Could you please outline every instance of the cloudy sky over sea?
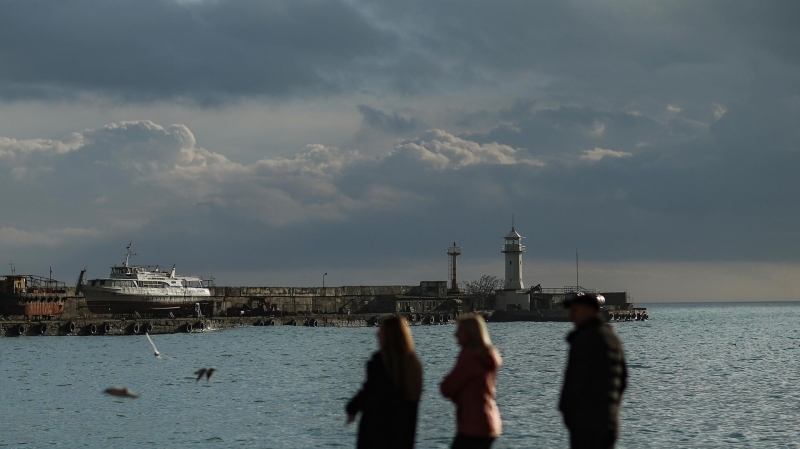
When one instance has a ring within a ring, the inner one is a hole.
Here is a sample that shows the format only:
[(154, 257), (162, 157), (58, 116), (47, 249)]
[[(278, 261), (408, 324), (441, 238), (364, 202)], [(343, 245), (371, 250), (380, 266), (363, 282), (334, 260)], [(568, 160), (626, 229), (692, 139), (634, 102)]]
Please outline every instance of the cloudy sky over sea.
[(447, 278), (446, 248), (455, 241), (464, 248), (458, 266), (461, 280), (503, 274), (502, 238), (511, 228), (512, 215), (527, 247), (523, 277), (526, 284), (556, 287), (575, 284), (575, 250), (580, 252), (580, 284), (606, 290), (628, 290), (636, 301), (799, 299), (796, 279), (800, 279), (800, 125), (800, 3), (793, 1), (455, 1), (172, 1), (164, 0), (74, 1), (7, 0), (0, 3), (0, 259), (6, 272), (47, 275), (72, 283), (85, 265), (94, 278), (123, 260), (126, 245), (132, 240), (138, 263), (178, 265), (178, 271), (215, 277), (218, 285), (321, 285), (324, 272), (326, 285), (410, 284)]

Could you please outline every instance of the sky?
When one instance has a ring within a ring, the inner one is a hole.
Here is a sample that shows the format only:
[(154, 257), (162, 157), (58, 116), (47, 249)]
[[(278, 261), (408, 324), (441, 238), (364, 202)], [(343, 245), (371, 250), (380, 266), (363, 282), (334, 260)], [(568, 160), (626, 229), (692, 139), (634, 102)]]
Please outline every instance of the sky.
[(410, 285), (448, 278), (447, 248), (455, 242), (464, 249), (458, 260), (458, 280), (469, 281), (486, 274), (504, 277), (503, 238), (514, 227), (524, 238), (523, 280), (526, 286), (561, 287), (576, 284), (605, 291), (626, 291), (637, 302), (800, 300), (800, 176), (800, 27), (800, 2), (732, 0), (642, 2), (637, 0), (475, 1), (136, 0), (92, 1), (5, 0), (0, 5), (0, 256), (4, 273), (48, 275), (72, 285), (84, 266), (89, 277), (106, 276), (111, 265), (121, 263), (129, 241), (136, 253), (133, 263), (177, 267), (178, 272), (213, 277), (218, 286)]

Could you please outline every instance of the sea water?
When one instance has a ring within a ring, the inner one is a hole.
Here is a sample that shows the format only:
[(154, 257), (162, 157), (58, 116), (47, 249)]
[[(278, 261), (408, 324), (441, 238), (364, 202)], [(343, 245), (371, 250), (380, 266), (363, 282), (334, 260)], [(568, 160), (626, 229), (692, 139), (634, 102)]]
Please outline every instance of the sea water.
[[(28, 447), (111, 448), (115, 447), (272, 448), (355, 447), (357, 423), (345, 427), (345, 404), (359, 389), (365, 377), (365, 363), (377, 346), (376, 328), (316, 328), (277, 326), (152, 336), (160, 352), (168, 357), (156, 358), (145, 336), (37, 337), (0, 338), (0, 447)], [(630, 376), (622, 407), (620, 448), (800, 447), (800, 303), (752, 303), (744, 304), (648, 304), (649, 321), (612, 324), (624, 344)], [(505, 359), (497, 380), (497, 400), (503, 419), (503, 433), (494, 448), (567, 447), (568, 437), (556, 408), (568, 349), (565, 339), (571, 323), (489, 323), (491, 337)], [(454, 406), (439, 395), (438, 384), (453, 365), (458, 351), (453, 334), (454, 325), (413, 326), (413, 334), (424, 369), (424, 390), (419, 413), (417, 448), (447, 448), (455, 432)], [(141, 395), (135, 399), (106, 396), (101, 391), (117, 384)], [(210, 380), (196, 381), (194, 371), (212, 365), (218, 370)]]

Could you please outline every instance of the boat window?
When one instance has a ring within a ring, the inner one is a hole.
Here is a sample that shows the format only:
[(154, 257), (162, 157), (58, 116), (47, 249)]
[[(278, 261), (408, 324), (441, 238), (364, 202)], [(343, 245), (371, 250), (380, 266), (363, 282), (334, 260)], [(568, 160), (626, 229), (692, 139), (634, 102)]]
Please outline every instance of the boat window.
[(166, 283), (158, 281), (140, 281), (140, 283), (141, 287), (154, 288), (163, 288), (169, 286)]
[(117, 287), (135, 287), (135, 285), (134, 281), (126, 280), (117, 280), (113, 281), (110, 281), (112, 286)]

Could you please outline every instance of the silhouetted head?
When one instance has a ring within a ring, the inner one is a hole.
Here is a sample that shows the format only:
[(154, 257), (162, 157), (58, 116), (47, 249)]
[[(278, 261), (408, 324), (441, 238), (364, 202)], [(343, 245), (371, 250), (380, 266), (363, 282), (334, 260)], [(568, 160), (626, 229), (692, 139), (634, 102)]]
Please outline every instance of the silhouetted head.
[(414, 353), (414, 345), (408, 324), (405, 318), (401, 316), (387, 318), (382, 322), (379, 331), (379, 338), (381, 350), (399, 354)]
[(600, 298), (597, 294), (583, 292), (579, 293), (575, 292), (570, 292), (566, 294), (564, 301), (564, 307), (569, 309), (569, 318), (576, 326), (580, 326), (587, 322), (598, 314), (600, 306)]
[(455, 334), (460, 346), (482, 352), (487, 352), (493, 347), (491, 342), (485, 322), (482, 316), (476, 314), (474, 315), (466, 315), (459, 318), (457, 324), (456, 332)]
[(592, 293), (582, 292), (578, 293), (573, 291), (566, 294), (563, 304), (565, 308), (569, 308), (575, 304), (584, 304), (592, 307), (599, 311), (600, 304), (599, 300), (598, 295)]
[(381, 324), (379, 331), (380, 354), (384, 365), (394, 385), (403, 390), (408, 400), (414, 402), (418, 402), (422, 388), (422, 372), (421, 365), (414, 352), (414, 345), (409, 326), (405, 318), (401, 316), (386, 318)]

